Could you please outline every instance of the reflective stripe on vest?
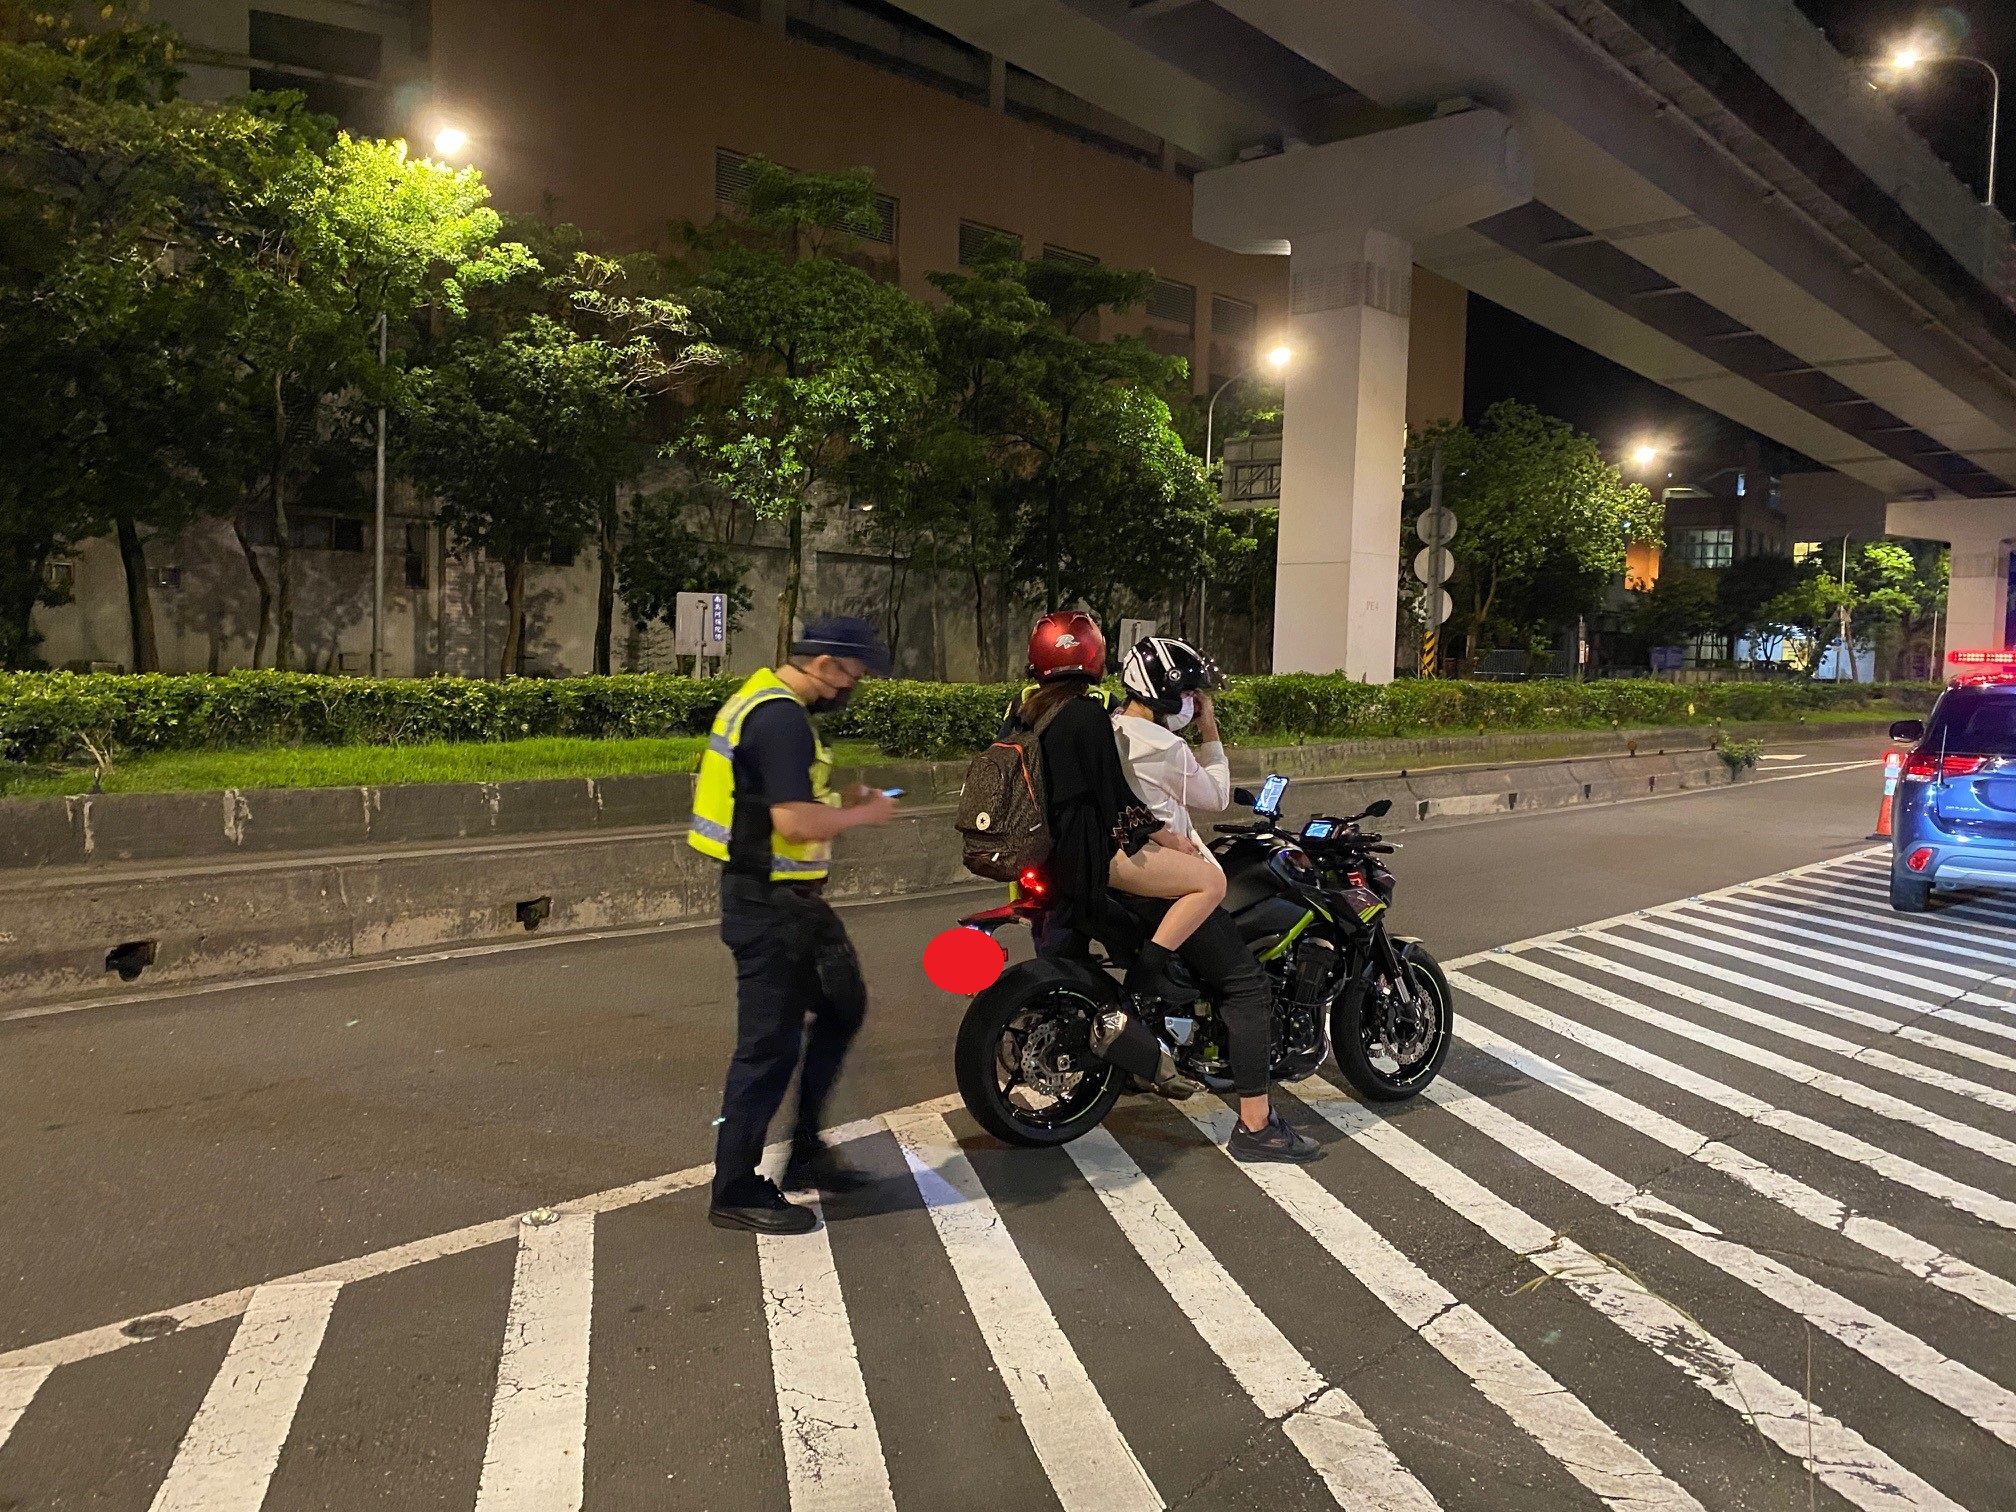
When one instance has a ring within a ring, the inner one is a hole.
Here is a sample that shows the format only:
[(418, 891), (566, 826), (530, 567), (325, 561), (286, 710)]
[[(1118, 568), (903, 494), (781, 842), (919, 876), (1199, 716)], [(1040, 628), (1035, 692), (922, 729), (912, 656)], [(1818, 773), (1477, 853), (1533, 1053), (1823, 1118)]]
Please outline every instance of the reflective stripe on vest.
[[(729, 859), (735, 808), (735, 780), (734, 753), (748, 715), (761, 704), (780, 698), (797, 699), (790, 687), (769, 667), (755, 672), (717, 712), (699, 765), (688, 844), (720, 863)], [(772, 829), (770, 875), (772, 881), (813, 881), (823, 879), (829, 870), (830, 842), (815, 841), (796, 843), (785, 840)], [(840, 796), (829, 789), (831, 758), (814, 730), (815, 755), (809, 774), (815, 801), (837, 807)]]

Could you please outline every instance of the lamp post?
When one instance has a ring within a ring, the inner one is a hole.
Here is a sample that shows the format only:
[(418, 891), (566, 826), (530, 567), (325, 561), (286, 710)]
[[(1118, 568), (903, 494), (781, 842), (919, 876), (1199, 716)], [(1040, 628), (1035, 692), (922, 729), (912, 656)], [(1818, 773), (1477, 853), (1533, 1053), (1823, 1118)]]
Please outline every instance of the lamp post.
[(1980, 68), (1988, 75), (1991, 84), (1986, 185), (1982, 204), (1994, 207), (1999, 155), (1999, 123), (2001, 83), (1998, 71), (1986, 60), (1969, 55), (1932, 52), (1913, 44), (1905, 44), (1897, 49), (1886, 62), (1892, 79), (1908, 77), (1924, 66), (1942, 64), (1965, 64)]
[[(373, 596), (371, 630), (370, 669), (373, 679), (384, 676), (385, 571), (387, 411), (382, 401), (377, 410), (373, 553), (372, 576)], [(378, 319), (379, 357), (382, 378), (388, 363), (389, 324), (387, 315), (382, 311)]]
[[(1292, 349), (1285, 344), (1276, 344), (1264, 354), (1218, 384), (1207, 403), (1207, 423), (1204, 454), (1207, 471), (1214, 461), (1214, 436), (1215, 406), (1218, 400), (1229, 387), (1247, 376), (1263, 363), (1278, 373), (1283, 372), (1293, 356)], [(1197, 636), (1200, 642), (1205, 638), (1207, 579), (1200, 574)]]

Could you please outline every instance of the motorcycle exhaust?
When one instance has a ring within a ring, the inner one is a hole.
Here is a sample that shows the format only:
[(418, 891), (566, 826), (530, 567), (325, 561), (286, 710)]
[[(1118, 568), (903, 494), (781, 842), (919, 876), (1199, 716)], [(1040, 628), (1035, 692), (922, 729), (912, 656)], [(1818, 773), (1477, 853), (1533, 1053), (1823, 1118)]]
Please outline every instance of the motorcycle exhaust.
[(1094, 1019), (1089, 1035), (1090, 1048), (1100, 1058), (1143, 1080), (1158, 1083), (1175, 1074), (1175, 1067), (1158, 1040), (1141, 1020), (1116, 1007), (1099, 1013)]

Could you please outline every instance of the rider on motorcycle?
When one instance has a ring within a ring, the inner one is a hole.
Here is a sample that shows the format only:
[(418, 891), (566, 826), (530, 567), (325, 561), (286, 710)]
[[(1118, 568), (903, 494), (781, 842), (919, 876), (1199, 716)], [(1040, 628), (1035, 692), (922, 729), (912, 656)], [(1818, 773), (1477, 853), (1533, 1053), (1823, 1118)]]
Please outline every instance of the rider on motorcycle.
[[(1197, 837), (1189, 806), (1217, 812), (1231, 803), (1230, 769), (1217, 726), (1210, 692), (1223, 681), (1214, 663), (1181, 640), (1159, 636), (1143, 639), (1123, 658), (1121, 676), (1128, 700), (1113, 718), (1114, 736), (1131, 785), (1171, 836), (1218, 868), (1217, 858)], [(1182, 961), (1207, 988), (1225, 1026), (1240, 1119), (1229, 1142), (1230, 1153), (1242, 1160), (1306, 1161), (1320, 1156), (1322, 1147), (1288, 1125), (1272, 1108), (1268, 1075), (1273, 1006), (1271, 986), (1228, 912), (1215, 906), (1177, 950)], [(1180, 732), (1195, 727), (1201, 747), (1195, 755)]]

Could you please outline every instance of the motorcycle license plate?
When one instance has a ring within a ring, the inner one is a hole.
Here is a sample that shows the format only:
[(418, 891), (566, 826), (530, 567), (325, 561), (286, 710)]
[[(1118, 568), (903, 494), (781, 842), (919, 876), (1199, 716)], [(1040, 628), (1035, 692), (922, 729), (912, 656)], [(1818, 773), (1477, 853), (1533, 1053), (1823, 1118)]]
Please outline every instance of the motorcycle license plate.
[(1346, 889), (1342, 895), (1343, 907), (1359, 920), (1361, 924), (1370, 925), (1389, 905), (1368, 887), (1354, 886)]

